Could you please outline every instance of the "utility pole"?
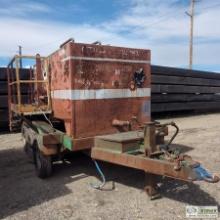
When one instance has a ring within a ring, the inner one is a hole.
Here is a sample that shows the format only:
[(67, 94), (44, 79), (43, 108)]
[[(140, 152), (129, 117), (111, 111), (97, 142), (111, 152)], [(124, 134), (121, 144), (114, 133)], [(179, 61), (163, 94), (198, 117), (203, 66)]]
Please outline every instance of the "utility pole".
[[(19, 45), (18, 48), (19, 46), (19, 56), (23, 56), (22, 55), (22, 46)], [(20, 65), (20, 68), (22, 68), (22, 58), (20, 57), (19, 61)]]
[(191, 0), (190, 11), (191, 12), (186, 12), (186, 13), (190, 18), (190, 35), (189, 50), (189, 69), (192, 69), (193, 63), (193, 46), (194, 30), (194, 12), (195, 4), (196, 0)]

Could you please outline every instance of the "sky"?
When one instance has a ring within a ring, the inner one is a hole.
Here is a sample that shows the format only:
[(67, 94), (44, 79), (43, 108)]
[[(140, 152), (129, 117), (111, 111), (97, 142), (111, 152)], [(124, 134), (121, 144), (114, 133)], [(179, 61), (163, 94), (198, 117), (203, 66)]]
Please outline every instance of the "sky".
[[(1, 29), (0, 38), (0, 66), (7, 65), (11, 57), (17, 53), (19, 44), (23, 49), (23, 54), (34, 55), (39, 52), (42, 56), (46, 56), (58, 49), (61, 43), (70, 38), (74, 38), (76, 42), (92, 43), (96, 40), (109, 45), (150, 49), (152, 56), (152, 64), (159, 65), (188, 68), (189, 52), (189, 17), (185, 12), (189, 10), (190, 0), (61, 0), (0, 0), (0, 25)], [(194, 51), (194, 61), (193, 68), (196, 69), (220, 72), (220, 0), (197, 0), (195, 7)]]

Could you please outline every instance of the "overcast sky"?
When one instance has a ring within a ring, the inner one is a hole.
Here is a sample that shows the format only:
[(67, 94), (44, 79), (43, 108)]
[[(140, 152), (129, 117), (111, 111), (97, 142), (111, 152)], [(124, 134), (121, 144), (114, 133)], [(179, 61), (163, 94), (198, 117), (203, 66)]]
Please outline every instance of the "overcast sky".
[[(37, 1), (25, 0), (0, 0), (0, 25), (1, 29), (0, 40), (0, 65), (7, 65), (9, 60), (17, 51), (18, 45), (22, 45), (24, 54), (35, 54), (48, 55), (59, 47), (62, 42), (71, 37), (77, 42), (91, 43), (98, 40), (104, 44), (151, 49), (152, 53), (152, 64), (182, 67), (188, 67), (189, 33), (189, 18), (185, 13), (189, 8), (189, 0), (81, 0), (41, 0)], [(195, 30), (194, 61), (194, 69), (220, 71), (220, 0), (201, 0), (196, 3)]]

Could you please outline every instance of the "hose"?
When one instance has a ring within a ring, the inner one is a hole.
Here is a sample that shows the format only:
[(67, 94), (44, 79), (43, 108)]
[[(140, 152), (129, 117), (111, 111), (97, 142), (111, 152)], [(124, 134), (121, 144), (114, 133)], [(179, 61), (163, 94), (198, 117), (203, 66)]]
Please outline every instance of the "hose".
[(100, 189), (101, 190), (104, 186), (106, 184), (106, 180), (104, 175), (99, 165), (96, 160), (93, 160), (93, 161), (98, 172), (102, 180), (103, 181), (99, 184), (96, 184), (90, 183), (90, 186), (95, 189)]
[(164, 147), (164, 149), (168, 149), (168, 148), (175, 138), (179, 132), (179, 127), (174, 123), (176, 122), (173, 122), (165, 124), (162, 126), (168, 126), (168, 125), (172, 126), (177, 130), (175, 132), (169, 141)]

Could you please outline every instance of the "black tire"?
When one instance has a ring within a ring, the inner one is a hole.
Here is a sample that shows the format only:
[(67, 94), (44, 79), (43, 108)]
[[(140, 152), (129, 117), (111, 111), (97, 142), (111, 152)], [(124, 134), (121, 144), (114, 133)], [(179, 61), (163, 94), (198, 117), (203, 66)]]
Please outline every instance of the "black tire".
[(48, 177), (52, 175), (52, 160), (51, 156), (47, 156), (42, 154), (42, 153), (37, 146), (36, 146), (34, 150), (34, 155), (35, 163), (36, 173), (38, 177), (43, 179)]

